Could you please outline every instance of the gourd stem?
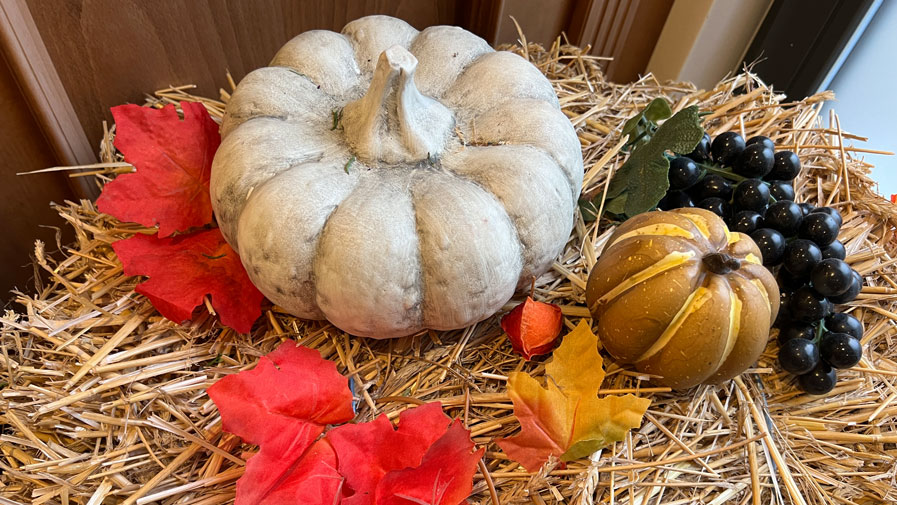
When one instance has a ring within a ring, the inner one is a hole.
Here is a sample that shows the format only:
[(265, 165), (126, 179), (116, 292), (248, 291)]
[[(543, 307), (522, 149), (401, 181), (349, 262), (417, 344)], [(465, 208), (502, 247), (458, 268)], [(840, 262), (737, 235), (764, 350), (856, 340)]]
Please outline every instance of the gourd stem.
[(724, 253), (710, 253), (703, 257), (702, 261), (707, 268), (715, 274), (724, 275), (739, 269), (741, 266), (741, 260)]
[(341, 119), (347, 139), (359, 159), (366, 162), (407, 163), (428, 159), (435, 159), (441, 154), (454, 125), (454, 120), (451, 111), (438, 102), (421, 94), (414, 83), (414, 75), (418, 62), (414, 56), (401, 46), (394, 46), (384, 51), (380, 56), (368, 90), (363, 97), (346, 105)]

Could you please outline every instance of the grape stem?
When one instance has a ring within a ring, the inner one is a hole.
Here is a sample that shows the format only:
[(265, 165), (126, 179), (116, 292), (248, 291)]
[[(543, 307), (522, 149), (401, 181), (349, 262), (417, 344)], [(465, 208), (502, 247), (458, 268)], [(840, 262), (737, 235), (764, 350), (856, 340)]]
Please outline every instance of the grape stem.
[(741, 182), (747, 180), (748, 178), (735, 174), (730, 171), (723, 168), (712, 165), (702, 163), (698, 163), (699, 167), (707, 172), (715, 174), (731, 180), (735, 182)]
[(814, 342), (819, 343), (821, 340), (822, 335), (828, 330), (825, 328), (824, 319), (820, 319), (818, 324), (816, 328), (816, 335), (814, 339)]

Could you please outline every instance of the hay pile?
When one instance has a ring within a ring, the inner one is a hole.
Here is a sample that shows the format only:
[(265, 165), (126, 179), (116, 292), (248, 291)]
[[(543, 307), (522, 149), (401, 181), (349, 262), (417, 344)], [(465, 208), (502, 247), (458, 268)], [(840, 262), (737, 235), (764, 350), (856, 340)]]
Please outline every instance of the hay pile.
[[(578, 48), (556, 44), (548, 51), (534, 45), (514, 49), (534, 62), (554, 82), (564, 110), (578, 130), (586, 166), (585, 193), (599, 195), (623, 160), (618, 133), (623, 121), (657, 96), (667, 96), (677, 109), (694, 104), (711, 113), (704, 122), (711, 134), (735, 128), (747, 136), (761, 133), (799, 154), (805, 168), (796, 185), (799, 200), (835, 205), (845, 217), (842, 235), (851, 265), (864, 275), (867, 286), (848, 310), (865, 322), (865, 357), (860, 365), (842, 375), (837, 389), (820, 399), (797, 393), (792, 378), (776, 369), (774, 341), (749, 375), (719, 387), (699, 387), (679, 394), (644, 384), (635, 373), (610, 363), (604, 392), (636, 392), (653, 400), (642, 428), (590, 459), (562, 465), (550, 464), (537, 474), (528, 474), (491, 442), (518, 429), (504, 383), (509, 371), (545, 372), (539, 361), (526, 363), (512, 353), (495, 317), (461, 331), (425, 333), (403, 339), (379, 341), (351, 337), (325, 323), (301, 321), (269, 306), (251, 335), (237, 335), (206, 314), (184, 327), (160, 318), (145, 298), (132, 292), (137, 279), (125, 277), (109, 243), (145, 230), (98, 214), (92, 202), (67, 203), (56, 208), (75, 230), (77, 241), (51, 256), (37, 243), (36, 263), (48, 281), (17, 297), (17, 308), (1, 317), (0, 388), (0, 504), (53, 504), (150, 503), (211, 505), (230, 502), (244, 465), (240, 440), (221, 431), (220, 418), (204, 390), (220, 377), (253, 367), (258, 358), (289, 337), (318, 350), (352, 379), (361, 421), (382, 413), (394, 418), (401, 410), (423, 401), (441, 400), (450, 415), (462, 418), (487, 453), (476, 479), (472, 503), (676, 504), (681, 503), (880, 503), (897, 501), (897, 364), (894, 360), (897, 286), (894, 279), (896, 208), (876, 194), (860, 149), (844, 145), (863, 138), (843, 132), (837, 121), (823, 129), (817, 116), (826, 93), (788, 104), (749, 72), (730, 78), (706, 93), (686, 84), (659, 84), (650, 75), (628, 86), (606, 83), (594, 60)], [(561, 304), (569, 328), (588, 315), (583, 294), (586, 277), (614, 223), (584, 223), (579, 216), (564, 254), (536, 285), (536, 298)], [(73, 175), (92, 175), (101, 185), (117, 172), (131, 170), (112, 146), (113, 132), (107, 129), (100, 166)], [(147, 100), (154, 106), (185, 100), (201, 100), (218, 119), (226, 102), (191, 96), (183, 86), (157, 92)]]

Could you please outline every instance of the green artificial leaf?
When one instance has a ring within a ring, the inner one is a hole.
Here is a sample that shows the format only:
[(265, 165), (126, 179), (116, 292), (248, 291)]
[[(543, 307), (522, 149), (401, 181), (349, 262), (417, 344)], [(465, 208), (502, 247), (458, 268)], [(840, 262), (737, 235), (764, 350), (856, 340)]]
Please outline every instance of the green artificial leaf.
[(601, 195), (597, 195), (594, 200), (592, 200), (586, 198), (580, 199), (578, 203), (583, 220), (587, 223), (596, 220), (599, 209), (598, 205), (600, 202)]
[(613, 199), (609, 199), (605, 204), (605, 211), (612, 214), (619, 215), (623, 215), (625, 212), (625, 208), (628, 197), (629, 196), (624, 194)]
[(653, 100), (638, 114), (627, 120), (622, 129), (621, 136), (630, 135), (625, 147), (630, 147), (643, 142), (656, 130), (658, 121), (672, 117), (672, 111), (668, 102), (663, 98), (658, 97)]
[[(599, 211), (603, 193), (600, 193), (591, 199), (580, 199), (579, 202), (580, 211), (584, 222), (588, 223), (596, 220)], [(608, 197), (605, 202), (604, 211), (613, 214), (620, 215), (624, 214), (624, 206), (628, 195), (623, 195), (615, 198)]]
[[(681, 153), (691, 152), (702, 138), (704, 132), (701, 124), (697, 106), (691, 106), (680, 111), (660, 125), (648, 141), (634, 149), (629, 158), (615, 175), (608, 192), (608, 198), (612, 195), (615, 200), (626, 195), (623, 212), (630, 217), (654, 208), (669, 188), (668, 174), (669, 170), (669, 161), (664, 154), (669, 151)], [(613, 212), (609, 204), (606, 210)]]
[(614, 175), (607, 192), (607, 198), (610, 199), (616, 198), (624, 194), (627, 190), (629, 186), (629, 175), (632, 167), (626, 164), (625, 164), (617, 170)]

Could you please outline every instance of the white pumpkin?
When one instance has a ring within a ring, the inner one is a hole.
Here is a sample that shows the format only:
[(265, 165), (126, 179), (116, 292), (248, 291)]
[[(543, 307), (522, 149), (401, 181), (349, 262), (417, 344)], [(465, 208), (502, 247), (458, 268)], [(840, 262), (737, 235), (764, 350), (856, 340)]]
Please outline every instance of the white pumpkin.
[(295, 37), (278, 52), (270, 65), (246, 75), (230, 98), (222, 126), (223, 141), (214, 161), (211, 179), (211, 198), (223, 235), (239, 254), (253, 282), (273, 302), (301, 318), (326, 319), (351, 334), (383, 338), (408, 335), (426, 328), (442, 330), (460, 328), (491, 316), (520, 288), (546, 271), (568, 239), (584, 173), (580, 145), (548, 80), (533, 65), (513, 53), (493, 50), (484, 40), (458, 27), (434, 26), (419, 32), (400, 19), (372, 15), (349, 23), (342, 32), (310, 31)]

